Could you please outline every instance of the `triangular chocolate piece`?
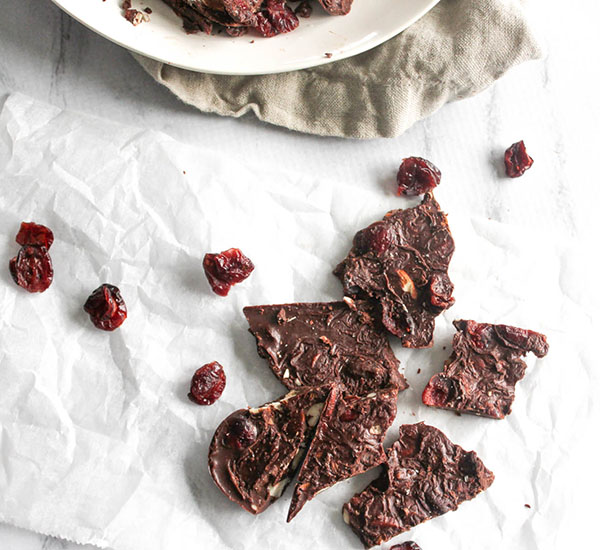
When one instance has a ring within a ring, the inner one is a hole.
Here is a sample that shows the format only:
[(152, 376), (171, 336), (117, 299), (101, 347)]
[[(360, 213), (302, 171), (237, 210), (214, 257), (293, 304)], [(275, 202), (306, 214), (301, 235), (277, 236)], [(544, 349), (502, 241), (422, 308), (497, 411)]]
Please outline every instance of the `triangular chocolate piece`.
[(528, 352), (532, 352), (539, 357), (545, 356), (549, 350), (545, 336), (536, 332), (505, 325), (496, 325), (466, 320), (458, 320), (453, 322), (457, 330), (453, 340), (453, 352), (444, 365), (444, 372), (433, 376), (423, 392), (422, 399), (424, 404), (431, 406), (500, 419), (510, 414), (515, 395), (515, 385), (525, 374), (526, 364), (521, 358)]
[(399, 361), (395, 358), (382, 327), (374, 318), (367, 304), (360, 304), (360, 313), (354, 301), (348, 298), (347, 302), (311, 303), (254, 306), (244, 308), (250, 331), (256, 338), (259, 355), (267, 359), (274, 374), (289, 389), (328, 383), (340, 383), (348, 393), (355, 395), (365, 395), (375, 390), (386, 387), (396, 387), (402, 390), (409, 386), (398, 370)]
[(209, 470), (216, 484), (228, 498), (253, 514), (257, 514), (263, 511), (280, 496), (293, 477), (300, 464), (316, 428), (320, 414), (330, 390), (330, 385), (292, 391), (278, 400), (260, 407), (238, 410), (227, 417), (217, 428), (209, 449)]
[(334, 273), (343, 283), (345, 296), (373, 300), (378, 304), (381, 321), (387, 330), (400, 338), (403, 346), (413, 348), (432, 346), (435, 317), (454, 303), (452, 296), (453, 286), (448, 276), (449, 263), (454, 251), (454, 243), (445, 215), (431, 194), (426, 193), (420, 205), (416, 207), (388, 212), (382, 221), (375, 222), (355, 235), (352, 248), (347, 257), (336, 268)]
[(467, 452), (450, 441), (440, 430), (422, 423), (400, 426), (400, 438), (387, 452), (387, 461), (381, 476), (343, 506), (343, 517), (367, 548), (380, 544), (425, 521), (456, 509), (461, 503), (472, 498), (489, 487), (494, 479), (493, 473), (487, 470), (475, 452)]
[(307, 501), (323, 490), (343, 480), (364, 472), (382, 463), (385, 459), (385, 452), (382, 444), (386, 433), (395, 418), (397, 405), (397, 389), (391, 388), (376, 391), (363, 397), (344, 395), (335, 387), (330, 394), (321, 415), (315, 434), (300, 470), (291, 503), (287, 521), (291, 521)]

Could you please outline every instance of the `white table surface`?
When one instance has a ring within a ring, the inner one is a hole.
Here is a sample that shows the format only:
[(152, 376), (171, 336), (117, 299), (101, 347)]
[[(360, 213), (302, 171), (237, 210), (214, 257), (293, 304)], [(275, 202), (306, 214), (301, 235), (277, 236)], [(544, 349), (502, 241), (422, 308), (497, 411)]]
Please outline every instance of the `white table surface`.
[[(266, 161), (291, 167), (308, 165), (315, 158), (331, 158), (329, 165), (332, 174), (339, 169), (358, 171), (368, 178), (376, 177), (381, 163), (413, 154), (436, 157), (451, 154), (453, 148), (488, 149), (491, 154), (523, 138), (534, 156), (536, 143), (552, 147), (556, 155), (557, 178), (574, 186), (595, 176), (589, 171), (597, 166), (600, 118), (598, 87), (600, 83), (600, 34), (596, 28), (600, 19), (600, 3), (596, 0), (580, 0), (567, 8), (557, 2), (531, 1), (530, 11), (547, 49), (546, 59), (516, 68), (490, 89), (474, 98), (448, 105), (428, 119), (417, 124), (403, 136), (393, 140), (347, 141), (306, 136), (260, 123), (250, 116), (237, 120), (202, 114), (180, 102), (165, 89), (154, 83), (124, 50), (97, 36), (65, 15), (48, 0), (1, 0), (0, 9), (0, 105), (9, 93), (19, 91), (62, 108), (88, 113), (133, 125), (162, 131), (181, 141), (219, 149), (231, 148), (241, 155), (259, 155), (268, 148)], [(0, 524), (0, 550), (74, 550), (80, 546)], [(476, 178), (466, 168), (461, 177)]]

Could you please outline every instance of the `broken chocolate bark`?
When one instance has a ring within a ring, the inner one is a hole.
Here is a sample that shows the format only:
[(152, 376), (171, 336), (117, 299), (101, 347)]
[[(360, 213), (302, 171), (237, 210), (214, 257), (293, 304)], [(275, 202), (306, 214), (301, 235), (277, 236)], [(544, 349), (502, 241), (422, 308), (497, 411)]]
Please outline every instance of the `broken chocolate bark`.
[(327, 400), (319, 421), (315, 434), (300, 470), (291, 503), (287, 521), (291, 521), (307, 501), (323, 490), (343, 480), (364, 472), (382, 463), (385, 459), (385, 452), (382, 444), (387, 430), (395, 418), (396, 412), (397, 389), (393, 388), (379, 390), (364, 397), (345, 395), (341, 393), (340, 388), (334, 387)]
[(471, 499), (491, 485), (494, 479), (493, 473), (487, 470), (475, 452), (467, 452), (450, 441), (440, 430), (422, 423), (400, 426), (400, 438), (387, 452), (387, 459), (382, 474), (360, 493), (356, 494), (343, 508), (343, 517), (367, 548), (377, 545), (425, 521), (456, 509), (463, 502)]
[(288, 388), (320, 385), (325, 383), (340, 382), (348, 393), (355, 395), (364, 395), (377, 389), (393, 386), (403, 390), (408, 386), (404, 378), (398, 371), (399, 363), (395, 357), (380, 323), (374, 319), (373, 310), (366, 304), (360, 304), (360, 312), (353, 300), (349, 299), (345, 302), (317, 303), (305, 303), (246, 307), (243, 311), (248, 321), (250, 332), (257, 338), (258, 354), (267, 359), (274, 374)]
[(449, 229), (446, 217), (431, 193), (426, 193), (420, 205), (416, 207), (388, 212), (383, 220), (374, 223), (356, 234), (350, 254), (336, 268), (334, 273), (342, 282), (346, 296), (374, 300), (378, 305), (382, 323), (388, 331), (400, 338), (403, 346), (413, 348), (432, 346), (435, 317), (454, 304), (453, 285), (448, 275), (448, 267), (454, 251), (454, 242)]
[(305, 453), (314, 432), (330, 386), (320, 386), (291, 392), (279, 400), (261, 407), (238, 410), (225, 419), (217, 428), (209, 449), (209, 470), (216, 484), (228, 498), (253, 514), (261, 513), (275, 500), (279, 498), (293, 477)]
[(334, 15), (345, 15), (350, 12), (353, 0), (318, 0), (322, 6), (329, 14)]
[(457, 330), (453, 340), (453, 352), (444, 365), (444, 372), (433, 376), (423, 392), (422, 399), (426, 405), (500, 419), (510, 414), (515, 395), (515, 385), (524, 376), (527, 364), (521, 359), (528, 351), (541, 358), (548, 353), (548, 345), (545, 336), (536, 332), (506, 325), (496, 325), (466, 320), (458, 320), (453, 322)]
[(211, 13), (217, 13), (213, 10), (211, 10), (199, 2), (195, 3), (191, 3), (185, 0), (163, 0), (182, 20), (184, 29), (189, 33), (194, 33), (200, 31), (211, 34), (213, 27), (213, 21), (207, 16)]

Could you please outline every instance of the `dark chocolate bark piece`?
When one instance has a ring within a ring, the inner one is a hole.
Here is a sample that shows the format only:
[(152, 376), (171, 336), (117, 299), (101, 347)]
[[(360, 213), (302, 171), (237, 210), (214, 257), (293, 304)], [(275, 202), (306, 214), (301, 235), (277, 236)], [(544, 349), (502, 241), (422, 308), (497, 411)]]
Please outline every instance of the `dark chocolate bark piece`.
[(345, 15), (350, 12), (353, 0), (318, 0), (322, 6), (329, 14), (334, 15)]
[(267, 359), (274, 374), (288, 388), (312, 386), (339, 381), (348, 393), (355, 395), (364, 395), (377, 389), (392, 386), (402, 390), (409, 386), (398, 370), (399, 362), (395, 357), (380, 323), (375, 318), (367, 304), (361, 305), (359, 312), (353, 300), (348, 298), (347, 302), (313, 303), (256, 306), (244, 308), (250, 331), (256, 338), (259, 355)]
[(211, 34), (213, 28), (213, 24), (217, 24), (223, 27), (227, 30), (241, 29), (247, 25), (237, 20), (233, 19), (225, 9), (224, 0), (162, 0), (182, 19), (184, 29), (191, 34), (200, 31)]
[(235, 411), (220, 424), (215, 433), (209, 449), (209, 470), (216, 484), (228, 498), (253, 514), (261, 513), (275, 500), (279, 498), (293, 477), (308, 447), (329, 391), (329, 385), (292, 391), (277, 401), (258, 407)]
[(454, 242), (449, 229), (446, 217), (431, 193), (426, 193), (420, 205), (416, 207), (388, 212), (382, 221), (375, 222), (355, 235), (350, 253), (335, 269), (334, 273), (342, 282), (346, 296), (373, 300), (378, 304), (382, 322), (387, 330), (401, 339), (403, 346), (413, 348), (432, 346), (435, 317), (454, 303), (452, 296), (453, 286), (448, 275), (448, 267), (454, 251)]
[(444, 371), (432, 377), (422, 395), (423, 403), (430, 406), (442, 408), (500, 419), (510, 414), (515, 395), (515, 385), (525, 374), (526, 364), (521, 358), (529, 351), (541, 358), (548, 353), (548, 345), (545, 336), (536, 332), (506, 325), (496, 325), (468, 320), (458, 320), (453, 322), (457, 330), (453, 340), (453, 352), (444, 365)]
[(315, 434), (300, 470), (291, 503), (287, 521), (291, 521), (307, 501), (325, 489), (343, 480), (364, 472), (382, 463), (385, 459), (385, 452), (382, 444), (386, 433), (396, 414), (398, 389), (392, 388), (379, 390), (363, 397), (343, 395), (339, 388), (333, 388), (329, 396), (319, 420)]
[(222, 0), (224, 8), (234, 21), (252, 26), (255, 26), (255, 14), (259, 9), (264, 0)]
[(380, 544), (425, 521), (456, 509), (463, 502), (471, 499), (491, 485), (494, 479), (493, 473), (486, 468), (475, 452), (468, 452), (450, 441), (440, 430), (422, 423), (401, 426), (399, 440), (387, 450), (387, 460), (380, 476), (343, 506), (343, 517), (367, 548)]

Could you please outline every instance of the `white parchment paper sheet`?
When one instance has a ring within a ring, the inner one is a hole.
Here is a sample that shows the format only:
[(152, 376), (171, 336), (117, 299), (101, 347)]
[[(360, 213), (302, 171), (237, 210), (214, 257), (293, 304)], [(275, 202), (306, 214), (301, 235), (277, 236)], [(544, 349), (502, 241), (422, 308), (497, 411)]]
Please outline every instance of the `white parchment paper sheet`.
[[(6, 100), (0, 116), (0, 258), (5, 266), (19, 248), (13, 240), (22, 219), (47, 224), (57, 237), (51, 251), (56, 279), (46, 294), (30, 295), (14, 285), (6, 268), (0, 269), (0, 520), (34, 530), (117, 550), (333, 548), (361, 548), (358, 540), (341, 520), (340, 507), (354, 492), (363, 488), (376, 471), (341, 484), (311, 501), (291, 525), (284, 524), (289, 494), (256, 518), (229, 502), (214, 485), (207, 471), (206, 453), (214, 428), (236, 408), (261, 404), (285, 393), (257, 352), (241, 311), (248, 304), (339, 299), (342, 289), (330, 270), (346, 254), (354, 233), (389, 210), (414, 204), (393, 195), (394, 166), (389, 166), (389, 181), (322, 180), (317, 165), (292, 174), (276, 158), (238, 159), (233, 151), (221, 155), (177, 143), (169, 137), (63, 111), (15, 94)], [(438, 319), (435, 346), (429, 350), (405, 350), (393, 343), (412, 388), (400, 395), (398, 419), (387, 440), (395, 440), (397, 424), (424, 420), (444, 430), (452, 440), (478, 453), (497, 478), (490, 490), (454, 512), (418, 527), (398, 540), (415, 539), (426, 549), (554, 548), (565, 537), (576, 541), (595, 502), (595, 466), (598, 451), (597, 396), (598, 380), (593, 315), (598, 308), (597, 284), (584, 255), (598, 248), (585, 241), (594, 220), (582, 219), (577, 198), (536, 165), (522, 181), (466, 186), (459, 177), (444, 180), (436, 194), (448, 216), (458, 246), (450, 271), (456, 286), (456, 305)], [(518, 389), (512, 415), (502, 422), (427, 409), (420, 404), (420, 394), (430, 375), (439, 370), (449, 352), (454, 317), (513, 324), (547, 333), (551, 352), (545, 360), (533, 360)], [(211, 293), (200, 266), (205, 252), (239, 246), (257, 265), (254, 274), (223, 299)], [(120, 286), (130, 312), (126, 323), (113, 334), (95, 330), (81, 307), (88, 294), (103, 281)], [(196, 407), (185, 398), (190, 378), (197, 366), (216, 359), (225, 366), (228, 384), (221, 400), (211, 407)], [(469, 170), (467, 150), (463, 168)]]

